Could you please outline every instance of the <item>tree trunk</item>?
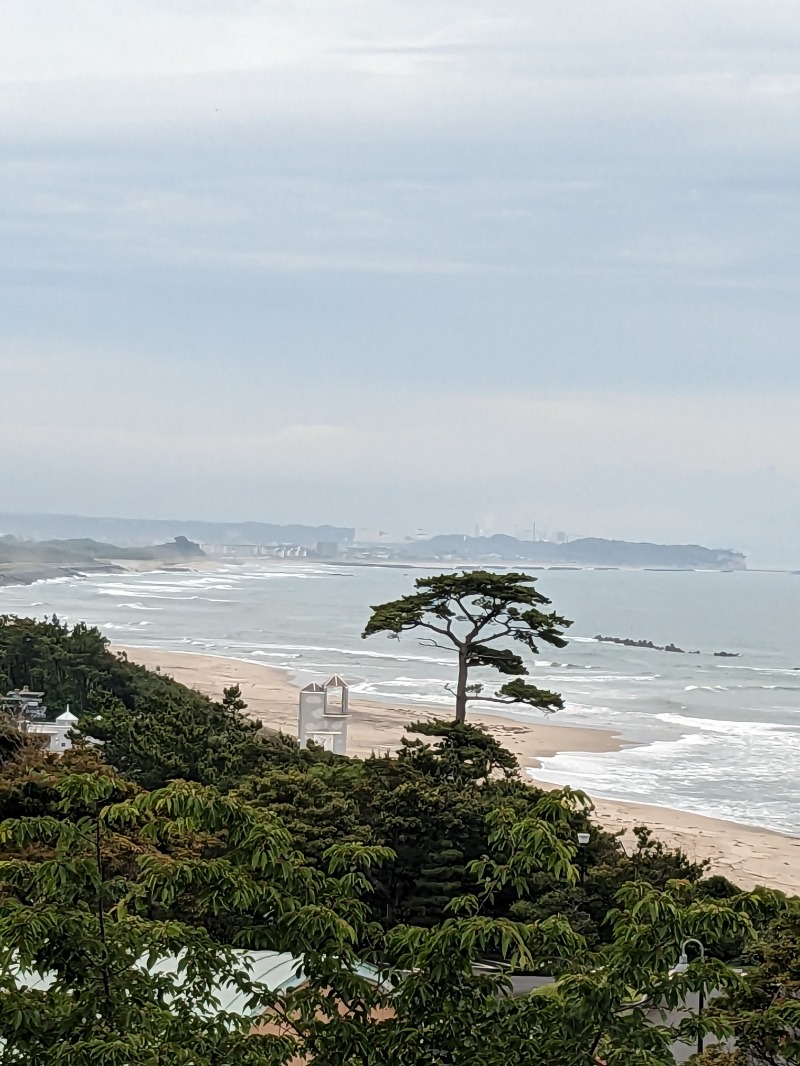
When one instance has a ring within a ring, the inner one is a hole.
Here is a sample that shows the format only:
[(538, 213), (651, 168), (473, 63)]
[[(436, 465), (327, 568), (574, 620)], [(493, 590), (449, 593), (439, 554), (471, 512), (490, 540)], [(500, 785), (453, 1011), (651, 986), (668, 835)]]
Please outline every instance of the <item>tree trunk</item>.
[(467, 705), (467, 688), (468, 678), (467, 649), (463, 647), (459, 649), (458, 664), (458, 675), (456, 693), (455, 722), (463, 725), (466, 721)]
[(98, 910), (99, 935), (103, 946), (104, 956), (101, 973), (107, 1008), (111, 1007), (111, 997), (109, 976), (106, 953), (107, 942), (106, 937), (104, 909), (104, 878), (100, 821), (99, 812), (95, 811), (95, 854), (98, 871), (99, 887), (97, 904)]

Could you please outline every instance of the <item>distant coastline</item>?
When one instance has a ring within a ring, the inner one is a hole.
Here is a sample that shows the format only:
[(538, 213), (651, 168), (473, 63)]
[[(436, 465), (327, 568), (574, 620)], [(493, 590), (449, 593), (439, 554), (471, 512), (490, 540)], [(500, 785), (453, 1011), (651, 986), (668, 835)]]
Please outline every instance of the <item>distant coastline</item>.
[(731, 548), (711, 548), (697, 544), (669, 544), (591, 537), (570, 538), (562, 532), (550, 539), (523, 539), (503, 533), (489, 536), (454, 533), (401, 537), (378, 530), (358, 540), (355, 528), (329, 525), (274, 524), (259, 522), (215, 522), (177, 519), (159, 520), (48, 514), (0, 514), (0, 571), (5, 563), (28, 567), (95, 565), (116, 560), (147, 559), (174, 562), (205, 556), (232, 561), (238, 559), (310, 559), (337, 563), (493, 566), (519, 566), (528, 569), (603, 569), (736, 571), (747, 569), (745, 554)]
[(696, 544), (663, 544), (594, 538), (582, 538), (557, 542), (537, 540), (524, 541), (507, 535), (499, 534), (489, 537), (471, 537), (459, 534), (449, 534), (411, 543), (398, 549), (402, 557), (412, 559), (431, 558), (454, 562), (468, 559), (473, 561), (524, 564), (528, 567), (541, 567), (551, 569), (580, 569), (584, 568), (662, 570), (666, 571), (687, 570), (737, 571), (746, 569), (746, 559), (743, 553), (731, 549), (709, 548)]
[[(207, 556), (182, 563), (164, 559), (94, 561), (67, 565), (33, 564), (16, 565), (0, 564), (0, 587), (25, 586), (39, 582), (81, 578), (93, 575), (168, 571), (177, 572), (215, 570), (225, 566), (250, 564), (287, 567), (314, 565), (341, 569), (373, 568), (397, 570), (444, 571), (456, 569), (485, 567), (506, 570), (515, 565), (526, 572), (589, 571), (652, 571), (656, 568), (637, 567), (575, 566), (534, 566), (521, 562), (514, 563), (473, 560), (449, 561), (417, 559), (400, 561), (343, 559), (339, 560), (326, 560), (310, 557), (283, 559), (262, 558), (253, 560), (243, 558)], [(659, 568), (659, 572), (701, 572), (699, 568), (688, 569), (678, 568)]]
[(206, 560), (206, 555), (198, 545), (184, 537), (176, 537), (173, 542), (146, 546), (125, 547), (84, 538), (65, 540), (38, 540), (20, 539), (13, 535), (0, 535), (0, 586), (27, 585), (42, 581), (104, 573), (119, 573), (128, 570), (152, 569), (161, 566), (177, 567)]
[[(311, 565), (334, 569), (351, 569), (374, 568), (392, 570), (444, 571), (485, 567), (489, 569), (507, 570), (515, 566), (526, 572), (591, 572), (595, 571), (687, 573), (708, 571), (702, 568), (654, 568), (631, 566), (554, 566), (532, 565), (523, 562), (488, 562), (481, 560), (450, 561), (418, 559), (393, 561), (377, 559), (318, 559), (312, 556), (288, 559), (206, 556), (182, 562), (167, 559), (119, 560), (101, 560), (67, 565), (42, 564), (0, 565), (0, 587), (25, 586), (40, 582), (77, 579), (94, 575), (172, 571), (177, 572), (215, 570), (230, 566), (258, 565), (291, 568)], [(768, 572), (792, 573), (792, 571), (772, 570)], [(740, 572), (762, 572), (745, 570)]]
[(0, 566), (0, 587), (23, 585), (29, 585), (41, 581), (56, 580), (68, 577), (80, 577), (92, 573), (113, 573), (124, 572), (124, 567), (109, 563), (100, 563), (81, 566), (26, 565), (18, 566)]

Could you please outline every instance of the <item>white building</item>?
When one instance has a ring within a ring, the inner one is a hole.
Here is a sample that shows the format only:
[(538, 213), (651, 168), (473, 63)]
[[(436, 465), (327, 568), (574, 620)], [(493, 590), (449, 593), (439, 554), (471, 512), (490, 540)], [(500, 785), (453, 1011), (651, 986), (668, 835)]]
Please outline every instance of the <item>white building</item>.
[(47, 747), (49, 751), (62, 752), (72, 748), (72, 742), (68, 735), (70, 731), (79, 720), (68, 709), (53, 721), (39, 721), (27, 723), (25, 732), (43, 735), (49, 738)]
[(309, 742), (313, 742), (327, 750), (343, 755), (347, 755), (347, 739), (349, 688), (346, 682), (338, 675), (334, 675), (323, 685), (313, 683), (302, 689), (299, 695), (298, 737), (300, 748), (306, 748)]

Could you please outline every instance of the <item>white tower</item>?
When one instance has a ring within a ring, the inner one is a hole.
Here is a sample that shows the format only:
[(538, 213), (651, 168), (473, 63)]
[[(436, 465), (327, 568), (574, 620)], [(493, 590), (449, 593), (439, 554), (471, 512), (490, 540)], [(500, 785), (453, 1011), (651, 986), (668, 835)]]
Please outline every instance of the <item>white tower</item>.
[(309, 742), (313, 742), (332, 752), (343, 755), (347, 754), (347, 728), (349, 716), (349, 687), (337, 674), (322, 685), (314, 683), (302, 689), (299, 695), (298, 737), (301, 748), (306, 748)]

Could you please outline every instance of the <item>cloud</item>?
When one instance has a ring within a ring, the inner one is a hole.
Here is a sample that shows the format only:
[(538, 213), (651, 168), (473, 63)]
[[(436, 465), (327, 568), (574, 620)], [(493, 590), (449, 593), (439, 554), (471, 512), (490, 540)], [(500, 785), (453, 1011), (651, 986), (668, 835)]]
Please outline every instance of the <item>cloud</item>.
[(284, 387), (267, 402), (243, 400), (237, 418), (213, 422), (214, 402), (179, 409), (181, 382), (173, 381), (170, 389), (148, 387), (149, 409), (143, 418), (101, 402), (89, 434), (85, 433), (86, 419), (98, 395), (56, 409), (8, 411), (0, 431), (6, 448), (25, 431), (33, 445), (70, 451), (83, 463), (98, 451), (152, 463), (164, 456), (188, 469), (195, 464), (198, 474), (222, 476), (230, 465), (267, 475), (303, 476), (311, 471), (326, 475), (338, 470), (366, 480), (383, 477), (394, 483), (413, 484), (421, 479), (464, 492), (470, 483), (512, 482), (543, 470), (581, 482), (602, 467), (622, 473), (647, 472), (665, 482), (681, 476), (754, 474), (767, 467), (800, 485), (800, 444), (793, 421), (795, 398), (778, 395), (744, 396), (723, 393), (659, 396), (632, 393), (506, 394), (470, 395), (451, 390), (446, 406), (437, 398), (421, 398), (406, 387), (389, 397), (368, 385), (354, 398), (341, 389), (294, 394)]
[(792, 10), (788, 3), (760, 3), (757, 18), (747, 0), (718, 2), (633, 0), (592, 5), (583, 0), (545, 0), (534, 8), (523, 0), (496, 0), (489, 9), (478, 0), (396, 3), (353, 0), (332, 5), (324, 0), (292, 4), (179, 0), (166, 4), (145, 0), (115, 7), (112, 18), (103, 0), (76, 0), (67, 8), (53, 0), (8, 0), (4, 6), (0, 82), (5, 88), (0, 124), (7, 134), (38, 141), (100, 133), (112, 138), (224, 138), (246, 123), (281, 129), (288, 122), (356, 127), (364, 122), (373, 130), (429, 126), (444, 138), (478, 124), (484, 132), (536, 121), (552, 138), (559, 125), (567, 138), (591, 134), (587, 123), (625, 122), (631, 129), (673, 128), (680, 136), (693, 133), (696, 144), (728, 140), (745, 127), (751, 137), (797, 115), (798, 87), (792, 60)]
[(657, 398), (647, 394), (553, 394), (525, 398), (513, 393), (476, 396), (451, 392), (447, 406), (404, 389), (389, 399), (378, 389), (347, 398), (341, 390), (312, 396), (277, 393), (258, 407), (244, 402), (236, 415), (197, 403), (180, 410), (178, 382), (168, 395), (153, 393), (150, 404), (121, 411), (95, 393), (96, 418), (89, 403), (66, 405), (59, 418), (49, 411), (11, 411), (0, 429), (0, 467), (6, 508), (21, 510), (61, 510), (175, 517), (186, 516), (362, 524), (362, 515), (390, 528), (471, 529), (475, 523), (487, 530), (566, 529), (574, 535), (600, 535), (657, 540), (697, 541), (754, 551), (754, 561), (794, 563), (792, 529), (800, 518), (800, 446), (792, 427), (793, 400), (785, 396), (688, 395)]
[[(5, 391), (18, 400), (0, 432), (7, 448), (25, 434), (22, 460), (3, 459), (6, 489), (20, 507), (160, 512), (179, 503), (196, 514), (246, 506), (290, 520), (312, 498), (320, 520), (398, 525), (406, 511), (426, 525), (494, 521), (529, 524), (531, 508), (561, 525), (622, 535), (669, 529), (678, 540), (737, 532), (767, 539), (782, 518), (771, 497), (796, 491), (798, 468), (794, 413), (799, 396), (796, 233), (800, 160), (800, 87), (794, 61), (800, 32), (789, 0), (606, 0), (493, 0), (340, 0), (157, 0), (110, 6), (102, 0), (7, 0), (0, 14), (0, 254), (10, 266), (0, 276), (0, 363)], [(738, 514), (737, 493), (751, 494), (759, 503)]]

